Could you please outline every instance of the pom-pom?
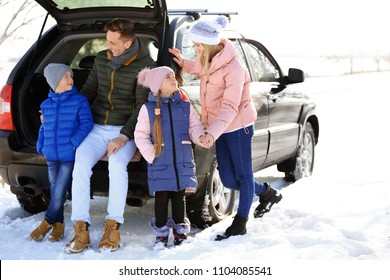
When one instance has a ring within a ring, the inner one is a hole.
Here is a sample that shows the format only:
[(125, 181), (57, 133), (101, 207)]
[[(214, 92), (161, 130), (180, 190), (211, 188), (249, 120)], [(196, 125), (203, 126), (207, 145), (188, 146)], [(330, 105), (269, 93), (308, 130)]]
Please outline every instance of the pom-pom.
[(226, 27), (227, 23), (228, 22), (226, 17), (224, 16), (220, 16), (216, 18), (216, 21), (221, 27), (223, 29)]
[(139, 72), (138, 77), (138, 84), (140, 84), (146, 87), (149, 87), (146, 84), (146, 78), (147, 72), (148, 74), (151, 69), (149, 68), (145, 68)]

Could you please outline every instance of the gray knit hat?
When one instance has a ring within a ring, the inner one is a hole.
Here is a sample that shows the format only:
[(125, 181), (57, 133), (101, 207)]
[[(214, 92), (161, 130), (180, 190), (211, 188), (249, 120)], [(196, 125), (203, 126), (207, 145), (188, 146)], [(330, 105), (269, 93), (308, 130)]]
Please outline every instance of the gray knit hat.
[(49, 63), (44, 69), (44, 75), (50, 87), (55, 91), (60, 81), (64, 75), (68, 72), (69, 72), (73, 75), (72, 69), (67, 65), (58, 63)]
[(198, 42), (203, 44), (212, 45), (218, 45), (220, 42), (220, 32), (225, 28), (227, 24), (227, 20), (225, 16), (218, 16), (215, 20), (211, 21), (200, 21), (193, 26), (190, 32), (190, 37), (193, 42)]

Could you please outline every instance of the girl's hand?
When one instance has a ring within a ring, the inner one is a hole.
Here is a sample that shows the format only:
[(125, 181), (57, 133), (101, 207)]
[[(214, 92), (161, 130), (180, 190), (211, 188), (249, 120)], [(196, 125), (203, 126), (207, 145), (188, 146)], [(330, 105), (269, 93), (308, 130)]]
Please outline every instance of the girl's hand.
[(202, 146), (209, 149), (214, 143), (214, 137), (210, 134), (206, 132), (206, 133), (200, 136), (199, 139), (200, 142)]
[(206, 132), (205, 139), (205, 144), (207, 148), (210, 148), (214, 143), (214, 137), (210, 134)]

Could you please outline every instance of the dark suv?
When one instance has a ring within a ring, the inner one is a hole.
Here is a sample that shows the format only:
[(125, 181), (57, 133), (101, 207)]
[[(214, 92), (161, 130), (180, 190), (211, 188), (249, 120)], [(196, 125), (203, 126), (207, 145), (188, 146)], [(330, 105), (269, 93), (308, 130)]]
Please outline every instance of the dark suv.
[[(105, 47), (104, 24), (115, 17), (130, 18), (136, 27), (137, 35), (149, 49), (151, 57), (159, 64), (175, 67), (167, 49), (175, 45), (185, 57), (193, 58), (195, 54), (189, 35), (190, 28), (201, 17), (209, 16), (207, 10), (168, 11), (165, 1), (147, 0), (126, 1), (127, 5), (132, 2), (134, 7), (120, 6), (119, 1), (105, 1), (107, 6), (103, 6), (99, 1), (89, 0), (78, 1), (68, 0), (35, 0), (56, 20), (57, 24), (39, 37), (37, 41), (25, 54), (8, 77), (7, 84), (2, 88), (0, 98), (0, 175), (11, 188), (23, 208), (31, 214), (46, 210), (50, 196), (46, 162), (44, 158), (36, 152), (35, 145), (40, 124), (39, 106), (47, 96), (49, 87), (43, 76), (43, 69), (47, 64), (52, 62), (68, 64), (72, 67), (76, 86), (81, 88), (92, 67), (95, 55)], [(319, 135), (319, 125), (315, 110), (316, 105), (304, 94), (297, 90), (290, 89), (287, 85), (304, 81), (304, 75), (301, 70), (290, 68), (286, 77), (276, 61), (264, 46), (255, 40), (245, 38), (236, 31), (226, 31), (225, 36), (233, 41), (251, 76), (251, 94), (258, 113), (253, 141), (253, 170), (257, 171), (276, 164), (279, 171), (284, 172), (287, 180), (294, 181), (306, 176), (310, 176), (313, 170), (315, 146)], [(221, 220), (232, 213), (236, 193), (224, 187), (219, 178), (214, 150), (194, 146), (194, 150), (197, 167), (198, 188), (196, 193), (187, 196), (187, 213), (193, 225), (203, 228)], [(142, 206), (149, 199), (146, 175), (146, 162), (142, 159), (137, 162), (131, 162), (128, 167), (129, 177), (129, 188), (127, 204), (131, 206)], [(94, 168), (91, 183), (91, 189), (94, 195), (108, 195), (108, 179), (107, 162), (99, 161)], [(199, 79), (190, 75), (184, 75), (184, 88), (188, 93), (196, 109), (200, 110), (199, 91)]]

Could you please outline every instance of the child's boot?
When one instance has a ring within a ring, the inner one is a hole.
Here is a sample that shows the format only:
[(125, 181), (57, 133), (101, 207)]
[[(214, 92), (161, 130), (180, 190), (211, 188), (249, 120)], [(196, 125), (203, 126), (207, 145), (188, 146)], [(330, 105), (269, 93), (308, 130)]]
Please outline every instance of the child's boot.
[(151, 218), (149, 222), (150, 226), (152, 227), (153, 233), (154, 233), (156, 237), (155, 242), (153, 249), (156, 250), (161, 250), (167, 247), (168, 242), (169, 228), (167, 225), (165, 225), (161, 227), (157, 227), (155, 218)]
[(53, 229), (50, 236), (49, 237), (49, 241), (53, 242), (57, 242), (61, 240), (64, 236), (64, 223), (60, 222), (57, 222), (53, 224)]
[(41, 241), (45, 236), (52, 228), (52, 224), (48, 223), (46, 219), (43, 219), (39, 226), (33, 231), (31, 232), (30, 236), (32, 240), (37, 241)]
[(183, 223), (176, 224), (173, 220), (174, 219), (171, 219), (171, 223), (173, 228), (174, 242), (175, 245), (179, 245), (183, 243), (186, 239), (187, 241), (187, 235), (190, 231), (191, 228), (189, 219), (187, 218), (185, 218)]

